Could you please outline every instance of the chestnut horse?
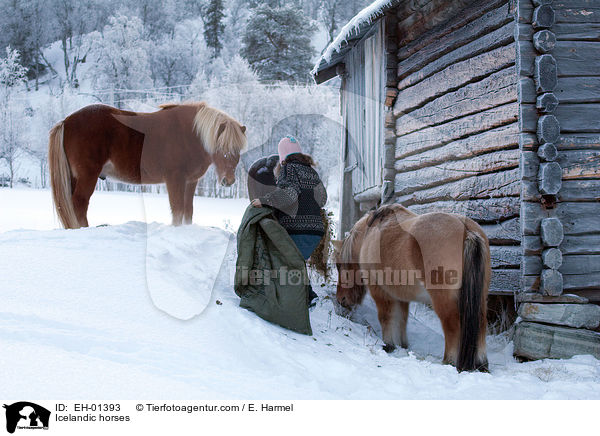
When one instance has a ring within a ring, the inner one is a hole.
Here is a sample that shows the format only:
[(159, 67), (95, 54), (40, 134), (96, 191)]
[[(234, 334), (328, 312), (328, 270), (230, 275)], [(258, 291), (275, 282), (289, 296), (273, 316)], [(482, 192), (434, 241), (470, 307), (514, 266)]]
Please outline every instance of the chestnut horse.
[(98, 178), (110, 177), (131, 184), (149, 184), (166, 183), (172, 215), (173, 226), (192, 223), (193, 199), (198, 179), (204, 175), (210, 165), (214, 163), (218, 179), (224, 187), (235, 183), (235, 171), (242, 151), (246, 144), (245, 127), (226, 114), (202, 102), (198, 103), (170, 104), (161, 105), (159, 112), (141, 113), (125, 111), (103, 105), (93, 105), (82, 108), (54, 126), (50, 132), (49, 149), (49, 166), (53, 198), (58, 217), (65, 228), (77, 228), (88, 225), (87, 212), (90, 198), (95, 188)]
[(337, 300), (344, 308), (351, 308), (361, 302), (368, 288), (376, 304), (386, 351), (391, 352), (396, 346), (407, 347), (406, 327), (409, 301), (417, 301), (432, 305), (441, 322), (445, 339), (444, 362), (455, 365), (458, 370), (487, 370), (486, 340), (487, 316), (487, 297), (491, 274), (489, 243), (485, 234), (478, 224), (466, 217), (447, 213), (431, 213), (418, 215), (397, 204), (381, 207), (368, 213), (357, 222), (344, 241), (336, 241), (336, 261), (338, 272)]

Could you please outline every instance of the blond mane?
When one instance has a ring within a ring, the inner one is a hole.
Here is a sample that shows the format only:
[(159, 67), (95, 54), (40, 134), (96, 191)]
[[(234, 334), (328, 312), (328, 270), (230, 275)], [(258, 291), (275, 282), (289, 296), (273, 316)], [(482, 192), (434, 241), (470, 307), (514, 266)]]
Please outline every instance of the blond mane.
[(194, 120), (194, 130), (196, 134), (203, 143), (206, 150), (210, 153), (220, 152), (226, 155), (232, 153), (239, 153), (245, 148), (247, 140), (246, 138), (245, 129), (241, 124), (224, 112), (209, 106), (205, 102), (195, 104), (197, 111)]

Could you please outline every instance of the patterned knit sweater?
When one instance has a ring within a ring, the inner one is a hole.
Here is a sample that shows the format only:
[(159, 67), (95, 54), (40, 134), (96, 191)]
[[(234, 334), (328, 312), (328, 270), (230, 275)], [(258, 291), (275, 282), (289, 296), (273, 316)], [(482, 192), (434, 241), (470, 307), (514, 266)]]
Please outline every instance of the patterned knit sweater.
[(294, 161), (282, 165), (277, 181), (277, 189), (260, 198), (261, 204), (273, 207), (279, 211), (278, 216), (280, 224), (291, 234), (307, 234), (324, 235), (324, 226), (320, 212), (327, 200), (327, 194), (323, 184), (316, 171), (310, 165)]

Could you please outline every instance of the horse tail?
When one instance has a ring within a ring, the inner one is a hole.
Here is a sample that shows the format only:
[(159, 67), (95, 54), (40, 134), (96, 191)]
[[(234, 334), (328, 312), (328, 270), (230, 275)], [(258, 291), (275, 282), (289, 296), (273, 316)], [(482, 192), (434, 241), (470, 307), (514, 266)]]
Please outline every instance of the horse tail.
[[(487, 257), (487, 247), (485, 241), (479, 234), (468, 231), (464, 242), (462, 284), (459, 300), (460, 333), (459, 350), (457, 365), (458, 371), (482, 370), (487, 371), (487, 359), (485, 353), (485, 325), (487, 305), (484, 288), (486, 279)], [(480, 336), (483, 336), (483, 345), (481, 340)]]
[(52, 193), (56, 212), (64, 228), (79, 228), (80, 226), (77, 220), (72, 200), (72, 173), (64, 148), (64, 121), (61, 121), (50, 130), (48, 160)]

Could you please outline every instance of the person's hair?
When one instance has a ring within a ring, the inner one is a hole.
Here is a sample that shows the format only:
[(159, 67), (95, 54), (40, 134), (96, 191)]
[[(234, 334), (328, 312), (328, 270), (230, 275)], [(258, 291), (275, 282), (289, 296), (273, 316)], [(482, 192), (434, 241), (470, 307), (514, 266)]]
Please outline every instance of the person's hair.
[(314, 167), (317, 165), (313, 158), (309, 155), (301, 153), (294, 153), (287, 156), (286, 159), (276, 165), (274, 172), (275, 177), (279, 177), (278, 176), (281, 170), (281, 166), (291, 162), (296, 162)]
[(316, 164), (312, 157), (309, 155), (301, 153), (294, 153), (287, 156), (282, 163), (282, 165), (284, 165), (291, 162), (296, 162), (306, 164), (311, 166), (315, 168)]

